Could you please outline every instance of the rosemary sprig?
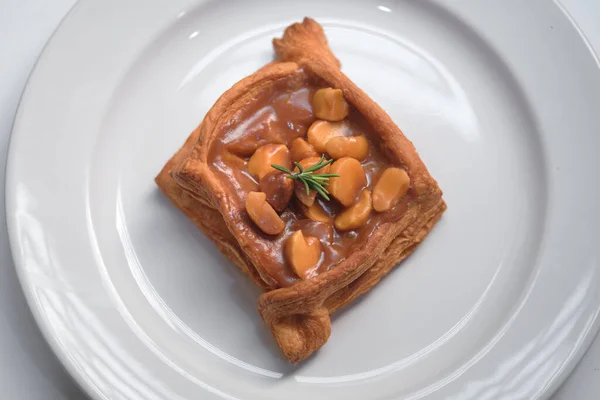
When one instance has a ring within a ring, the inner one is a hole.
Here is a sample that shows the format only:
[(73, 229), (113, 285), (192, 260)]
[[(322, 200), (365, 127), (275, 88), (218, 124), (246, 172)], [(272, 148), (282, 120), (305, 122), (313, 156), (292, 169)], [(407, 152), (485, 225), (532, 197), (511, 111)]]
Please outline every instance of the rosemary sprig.
[(319, 162), (309, 168), (305, 169), (298, 162), (294, 162), (294, 165), (298, 168), (298, 172), (294, 172), (283, 166), (276, 164), (270, 165), (274, 168), (287, 174), (287, 178), (300, 181), (305, 186), (307, 195), (309, 195), (310, 189), (314, 190), (326, 200), (330, 200), (328, 195), (329, 193), (325, 187), (329, 184), (329, 177), (339, 177), (339, 174), (314, 174), (314, 172), (328, 165), (333, 162), (333, 159), (325, 161), (325, 157), (323, 154)]

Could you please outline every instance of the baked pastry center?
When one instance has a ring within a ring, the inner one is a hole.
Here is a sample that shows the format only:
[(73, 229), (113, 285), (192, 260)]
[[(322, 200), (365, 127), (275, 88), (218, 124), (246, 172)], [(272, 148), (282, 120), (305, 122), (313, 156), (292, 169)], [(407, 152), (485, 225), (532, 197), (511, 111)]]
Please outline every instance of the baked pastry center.
[[(357, 110), (346, 102), (340, 89), (337, 99), (324, 106), (318, 102), (321, 97), (334, 89), (321, 87), (323, 83), (309, 77), (301, 68), (291, 76), (275, 83), (272, 88), (261, 93), (234, 116), (208, 153), (208, 166), (226, 189), (226, 194), (239, 210), (246, 209), (247, 215), (242, 233), (253, 241), (257, 256), (262, 267), (283, 287), (292, 285), (300, 279), (308, 279), (333, 267), (366, 242), (380, 224), (398, 220), (405, 212), (414, 194), (409, 185), (410, 180), (402, 164), (393, 165), (378, 149), (379, 143), (373, 129)], [(294, 178), (294, 162), (299, 162), (307, 170), (318, 165), (322, 156), (331, 163), (307, 175), (321, 181), (328, 199), (311, 188), (308, 193), (302, 181)], [(265, 193), (264, 199), (259, 201), (255, 195), (247, 196), (251, 193)], [(337, 106), (346, 112), (334, 114), (330, 111)], [(275, 169), (273, 165), (285, 167), (290, 173)], [(296, 232), (301, 232), (303, 237), (292, 238)], [(305, 242), (315, 240), (316, 245), (310, 246)], [(274, 224), (283, 229), (278, 232)], [(390, 179), (385, 177), (395, 175), (399, 176)], [(330, 120), (319, 119), (319, 115)]]

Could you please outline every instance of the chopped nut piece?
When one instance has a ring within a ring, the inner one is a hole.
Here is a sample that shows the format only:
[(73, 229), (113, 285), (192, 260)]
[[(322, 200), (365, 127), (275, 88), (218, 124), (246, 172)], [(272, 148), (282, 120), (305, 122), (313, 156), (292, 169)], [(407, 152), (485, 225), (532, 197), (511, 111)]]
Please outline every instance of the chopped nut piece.
[(324, 88), (316, 91), (313, 98), (313, 109), (315, 114), (318, 118), (330, 121), (342, 121), (348, 114), (348, 104), (345, 99), (342, 90), (330, 88)]
[(328, 189), (331, 195), (346, 207), (348, 207), (355, 203), (362, 189), (366, 186), (367, 182), (365, 173), (359, 161), (353, 158), (347, 157), (343, 157), (335, 161), (331, 166), (330, 173), (341, 175), (338, 177), (330, 177)]
[(320, 120), (318, 120), (311, 125), (308, 130), (307, 135), (308, 142), (312, 145), (317, 152), (322, 153), (326, 151), (326, 143), (333, 137), (342, 136), (350, 132), (350, 127), (346, 121), (336, 122), (331, 122)]
[(282, 144), (267, 144), (258, 148), (251, 157), (248, 163), (248, 172), (258, 180), (262, 179), (267, 174), (275, 169), (270, 164), (278, 164), (287, 168), (291, 165), (289, 157), (289, 152), (286, 146)]
[(282, 212), (286, 209), (293, 194), (293, 181), (285, 176), (287, 175), (279, 170), (274, 170), (265, 175), (260, 181), (259, 186), (261, 192), (265, 193), (267, 202), (278, 212)]
[(361, 135), (359, 136), (355, 136), (343, 137), (345, 136), (334, 137), (329, 140), (326, 145), (326, 152), (334, 159), (338, 159), (344, 157), (349, 157), (354, 158), (360, 161), (364, 160), (367, 156), (369, 152), (369, 143), (365, 136)]
[(314, 221), (326, 223), (332, 223), (332, 217), (328, 214), (320, 203), (321, 202), (314, 202), (314, 204), (306, 209), (306, 216), (310, 219)]
[(312, 206), (315, 202), (317, 194), (317, 192), (311, 189), (307, 195), (305, 185), (299, 181), (294, 181), (294, 194), (302, 204), (308, 207)]
[(335, 218), (334, 225), (339, 231), (345, 231), (355, 229), (360, 227), (368, 221), (372, 208), (371, 192), (368, 190), (364, 190), (361, 194), (360, 198), (358, 202), (341, 213)]
[(400, 168), (390, 167), (383, 172), (379, 178), (373, 190), (373, 208), (378, 212), (382, 212), (387, 211), (394, 207), (407, 191), (410, 185), (410, 179), (406, 171)]
[(290, 154), (292, 162), (296, 161), (297, 162), (304, 159), (311, 157), (317, 157), (318, 155), (313, 146), (301, 138), (297, 138), (292, 141), (290, 148)]
[[(302, 159), (299, 163), (302, 167), (305, 170), (310, 168), (314, 166), (320, 162), (322, 158), (318, 157), (307, 157), (309, 158)], [(331, 163), (327, 165), (315, 171), (314, 170), (314, 174), (325, 174), (329, 173), (331, 167)], [(300, 170), (296, 167), (293, 172), (297, 172)]]
[(266, 200), (266, 194), (261, 192), (249, 192), (246, 198), (245, 207), (252, 221), (265, 233), (271, 235), (276, 235), (282, 232), (285, 228), (285, 224), (270, 204)]
[(310, 278), (311, 274), (320, 261), (322, 250), (318, 238), (310, 236), (304, 236), (301, 230), (298, 230), (287, 239), (285, 246), (285, 255), (288, 262), (299, 277), (306, 279)]

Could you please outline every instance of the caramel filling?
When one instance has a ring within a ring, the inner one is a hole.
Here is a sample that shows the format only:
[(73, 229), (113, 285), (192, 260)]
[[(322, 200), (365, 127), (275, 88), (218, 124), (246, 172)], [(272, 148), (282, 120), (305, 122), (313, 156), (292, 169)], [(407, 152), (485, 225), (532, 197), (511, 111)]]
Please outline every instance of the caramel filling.
[[(327, 99), (327, 110), (320, 113), (335, 111), (344, 120), (333, 122), (318, 119), (314, 108), (325, 101), (313, 102), (315, 93), (328, 85), (309, 79), (300, 69), (295, 76), (277, 82), (268, 90), (264, 90), (245, 106), (226, 124), (209, 151), (209, 166), (224, 185), (228, 199), (240, 213), (236, 227), (247, 240), (261, 265), (282, 287), (289, 286), (301, 279), (307, 279), (333, 267), (365, 243), (379, 225), (401, 219), (414, 195), (408, 183), (394, 180), (394, 174), (402, 165), (392, 165), (379, 149), (379, 140), (373, 129), (352, 105), (331, 103), (345, 100), (337, 94)], [(311, 190), (314, 201), (298, 193), (297, 184), (302, 191), (304, 186), (295, 180), (295, 194), (291, 196), (289, 187), (279, 189), (271, 186), (283, 180), (270, 165), (283, 164), (292, 171), (295, 154), (304, 152), (317, 160), (324, 154), (326, 159), (336, 159), (323, 170), (342, 171), (339, 178), (330, 178), (326, 187), (330, 193), (328, 201)], [(269, 229), (267, 234), (253, 221), (262, 221), (259, 216), (247, 214), (246, 200), (250, 192), (261, 192), (261, 187), (268, 187), (266, 199), (275, 198), (274, 209), (267, 205), (257, 209), (268, 209), (269, 215), (277, 211), (285, 226), (281, 232), (274, 234), (279, 229)], [(397, 168), (387, 173), (385, 179), (377, 184), (384, 171), (391, 167)], [(303, 252), (310, 255), (310, 261), (293, 258), (302, 256)], [(291, 197), (286, 208), (280, 206), (282, 197), (286, 200)], [(291, 236), (300, 230), (302, 235), (290, 240)], [(321, 247), (315, 245), (313, 237), (319, 240)], [(376, 208), (372, 209), (371, 192)], [(304, 140), (291, 145), (297, 138)], [(347, 110), (347, 116), (338, 110)], [(368, 152), (363, 146), (368, 142)], [(315, 258), (316, 251), (321, 254)], [(333, 154), (327, 153), (328, 147)]]

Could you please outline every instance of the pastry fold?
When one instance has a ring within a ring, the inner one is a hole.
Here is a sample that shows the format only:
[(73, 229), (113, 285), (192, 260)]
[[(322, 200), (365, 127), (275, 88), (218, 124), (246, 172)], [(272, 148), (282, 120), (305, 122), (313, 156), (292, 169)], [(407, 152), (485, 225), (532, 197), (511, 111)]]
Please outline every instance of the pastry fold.
[[(273, 44), (278, 59), (238, 82), (221, 96), (209, 111), (198, 128), (194, 130), (180, 150), (170, 159), (156, 178), (156, 183), (172, 202), (188, 216), (215, 244), (225, 255), (257, 284), (265, 292), (258, 298), (258, 310), (286, 357), (294, 363), (304, 360), (327, 341), (331, 331), (330, 314), (370, 289), (389, 271), (412, 252), (431, 230), (446, 208), (442, 193), (435, 180), (431, 177), (412, 144), (383, 109), (341, 72), (340, 63), (331, 51), (321, 26), (307, 17), (303, 22), (289, 26), (281, 39), (274, 39)], [(404, 164), (410, 177), (415, 196), (408, 204), (405, 213), (398, 220), (380, 224), (363, 245), (334, 267), (307, 280), (302, 280), (283, 288), (260, 260), (255, 243), (257, 233), (245, 213), (244, 205), (233, 196), (229, 196), (224, 184), (211, 169), (208, 161), (211, 147), (238, 113), (260, 94), (273, 89), (278, 82), (299, 82), (310, 77), (320, 79), (325, 84), (342, 90), (345, 98), (371, 125), (378, 136), (380, 149), (391, 164)]]

